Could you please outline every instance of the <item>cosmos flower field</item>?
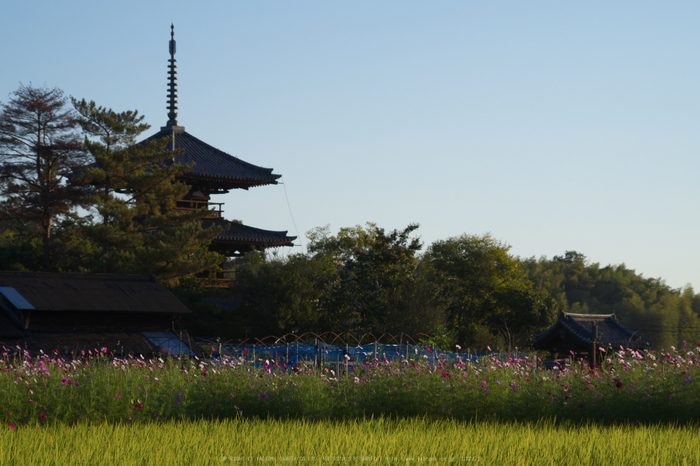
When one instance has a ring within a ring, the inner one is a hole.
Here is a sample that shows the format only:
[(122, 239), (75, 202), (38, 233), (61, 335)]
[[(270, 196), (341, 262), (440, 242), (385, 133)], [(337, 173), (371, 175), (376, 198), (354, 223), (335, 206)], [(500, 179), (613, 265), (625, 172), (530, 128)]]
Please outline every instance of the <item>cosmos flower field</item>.
[[(585, 459), (606, 460), (628, 458), (612, 447), (638, 437), (658, 439), (650, 444), (628, 450), (642, 458), (663, 444), (668, 458), (687, 460), (681, 453), (699, 450), (685, 448), (697, 438), (700, 415), (700, 362), (697, 345), (663, 352), (608, 348), (600, 368), (573, 358), (557, 369), (546, 370), (535, 356), (516, 358), (485, 357), (475, 361), (410, 356), (395, 360), (379, 357), (354, 366), (350, 361), (328, 367), (300, 364), (290, 367), (279, 361), (224, 357), (206, 360), (165, 357), (148, 360), (138, 357), (120, 359), (99, 348), (73, 360), (46, 353), (37, 357), (5, 348), (0, 359), (0, 398), (3, 420), (0, 429), (0, 455), (33, 454), (54, 445), (53, 454), (64, 454), (59, 442), (31, 446), (36, 438), (87, 438), (81, 449), (101, 435), (108, 440), (124, 436), (136, 442), (128, 448), (140, 449), (139, 435), (151, 438), (164, 437), (161, 446), (173, 441), (169, 433), (176, 432), (180, 447), (168, 450), (173, 460), (192, 454), (181, 450), (190, 439), (196, 450), (209, 443), (208, 462), (261, 460), (267, 454), (277, 462), (286, 454), (318, 462), (345, 462), (337, 459), (349, 455), (371, 462), (390, 463), (392, 458), (424, 458), (428, 461), (464, 462), (500, 458), (507, 449), (497, 443), (506, 435), (510, 440), (509, 447), (527, 464), (538, 451), (525, 452), (532, 445), (552, 444), (583, 449), (571, 464)], [(353, 434), (361, 442), (329, 443), (328, 435), (336, 430), (335, 439)], [(110, 442), (104, 441), (85, 453), (88, 462)], [(392, 439), (404, 438), (404, 443), (385, 444), (387, 431)], [(468, 438), (484, 438), (477, 446)], [(567, 464), (566, 456), (560, 456), (557, 464)], [(267, 443), (254, 442), (253, 438), (268, 438)]]
[(700, 361), (697, 348), (684, 347), (666, 352), (639, 352), (627, 349), (608, 350), (601, 367), (591, 367), (584, 361), (568, 361), (560, 369), (544, 370), (535, 357), (504, 360), (486, 357), (477, 361), (413, 358), (398, 360), (375, 358), (360, 366), (338, 365), (319, 367), (301, 364), (290, 367), (273, 360), (250, 361), (243, 358), (224, 358), (213, 360), (181, 359), (171, 357), (146, 360), (139, 358), (118, 359), (99, 348), (81, 358), (69, 360), (47, 354), (34, 358), (5, 349), (0, 360), (0, 393), (5, 427), (11, 429), (24, 425), (102, 421), (133, 423), (232, 418), (251, 419), (260, 418), (322, 420), (362, 419), (371, 417), (437, 419), (467, 421), (553, 421), (557, 423), (614, 423), (627, 422), (693, 424), (700, 418)]

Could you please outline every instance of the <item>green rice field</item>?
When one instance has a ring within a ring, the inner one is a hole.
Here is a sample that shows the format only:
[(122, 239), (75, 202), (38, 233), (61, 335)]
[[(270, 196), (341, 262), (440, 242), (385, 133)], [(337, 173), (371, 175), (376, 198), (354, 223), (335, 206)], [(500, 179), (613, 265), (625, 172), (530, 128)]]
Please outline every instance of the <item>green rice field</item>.
[(408, 420), (394, 421), (384, 419), (340, 422), (329, 421), (279, 420), (244, 421), (227, 419), (220, 421), (198, 421), (137, 424), (88, 424), (41, 426), (26, 426), (15, 430), (0, 430), (0, 464), (88, 464), (92, 465), (167, 464), (421, 464), (572, 465), (700, 465), (700, 430), (696, 427), (626, 425), (599, 427), (594, 425), (568, 426), (545, 423), (535, 424)]

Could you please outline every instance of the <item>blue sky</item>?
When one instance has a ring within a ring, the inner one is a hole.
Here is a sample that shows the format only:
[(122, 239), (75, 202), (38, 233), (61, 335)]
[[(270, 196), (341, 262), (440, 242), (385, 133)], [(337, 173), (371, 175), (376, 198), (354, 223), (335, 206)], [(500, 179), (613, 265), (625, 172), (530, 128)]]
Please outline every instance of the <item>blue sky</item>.
[(166, 97), (168, 46), (171, 20), (175, 24), (179, 78), (179, 121), (189, 133), (233, 155), (281, 173), (284, 185), (261, 187), (220, 196), (228, 216), (253, 226), (301, 235), (292, 251), (301, 252), (307, 230), (330, 224), (331, 231), (371, 221), (390, 231), (420, 222), (419, 234), (426, 246), (439, 239), (487, 232), (512, 246), (511, 252), (522, 257), (561, 255), (575, 249), (601, 265), (624, 263), (646, 277), (663, 278), (671, 287), (700, 286), (699, 199), (697, 178), (700, 168), (699, 28), (700, 6), (697, 2), (442, 1), (266, 2), (210, 1), (201, 6), (185, 1), (55, 2), (29, 0), (4, 4), (0, 24), (0, 102), (21, 83), (59, 87), (67, 94), (119, 110), (138, 109), (155, 130), (167, 122)]

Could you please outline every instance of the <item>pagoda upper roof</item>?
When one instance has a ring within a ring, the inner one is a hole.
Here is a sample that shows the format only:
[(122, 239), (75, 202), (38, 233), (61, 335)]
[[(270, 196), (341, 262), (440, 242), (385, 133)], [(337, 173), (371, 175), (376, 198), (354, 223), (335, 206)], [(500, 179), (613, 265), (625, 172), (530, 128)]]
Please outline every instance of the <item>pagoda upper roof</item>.
[(165, 162), (169, 164), (175, 163), (186, 164), (194, 162), (195, 166), (182, 178), (190, 182), (196, 181), (210, 184), (217, 189), (229, 189), (238, 188), (247, 189), (251, 187), (272, 184), (276, 184), (281, 175), (273, 174), (272, 169), (260, 167), (244, 161), (212, 146), (184, 131), (175, 133), (169, 128), (162, 128), (159, 132), (149, 137), (145, 141), (158, 140), (168, 137), (172, 138), (167, 147), (171, 151), (174, 142), (175, 150), (181, 150), (174, 160)]

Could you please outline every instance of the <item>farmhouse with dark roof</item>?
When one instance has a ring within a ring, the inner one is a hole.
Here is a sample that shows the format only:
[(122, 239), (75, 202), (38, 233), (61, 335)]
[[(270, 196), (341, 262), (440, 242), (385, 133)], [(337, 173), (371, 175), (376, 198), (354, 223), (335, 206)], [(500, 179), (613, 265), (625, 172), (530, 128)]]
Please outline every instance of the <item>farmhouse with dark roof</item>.
[(63, 355), (75, 355), (104, 348), (116, 356), (131, 354), (149, 356), (162, 353), (193, 355), (197, 349), (186, 332), (174, 331), (174, 320), (192, 312), (151, 275), (80, 274), (33, 272), (0, 272), (0, 344), (12, 350), (19, 348), (35, 354), (41, 350), (48, 354), (57, 352)]

